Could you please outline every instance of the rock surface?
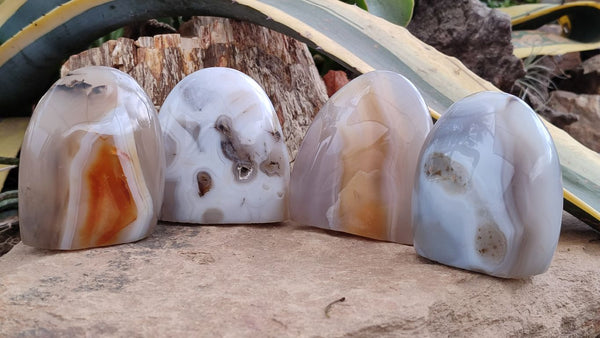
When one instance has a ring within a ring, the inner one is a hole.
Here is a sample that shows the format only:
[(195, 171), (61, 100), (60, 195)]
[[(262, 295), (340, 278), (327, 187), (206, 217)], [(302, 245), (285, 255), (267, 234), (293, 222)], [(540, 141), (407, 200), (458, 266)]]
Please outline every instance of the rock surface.
[(456, 57), (466, 66), (478, 75), (491, 82), (505, 92), (510, 92), (515, 80), (525, 75), (522, 62), (513, 55), (513, 47), (511, 41), (511, 25), (509, 16), (496, 10), (491, 10), (479, 0), (420, 0), (417, 5), (412, 19), (407, 28), (415, 36), (445, 54)]
[(552, 92), (550, 98), (548, 105), (551, 109), (557, 112), (561, 112), (573, 114), (577, 117), (577, 121), (565, 126), (564, 130), (568, 132), (571, 136), (583, 144), (596, 152), (600, 152), (600, 95), (595, 95), (577, 94), (566, 91), (558, 90)]
[[(58, 252), (36, 249), (19, 244), (0, 260), (0, 336), (159, 336), (259, 336), (263, 337), (306, 336), (386, 337), (397, 336), (506, 336), (517, 335), (554, 336), (565, 335), (594, 337), (600, 333), (600, 234), (565, 213), (560, 241), (549, 272), (522, 280), (505, 280), (443, 266), (418, 257), (410, 246), (374, 241), (291, 224), (259, 226), (196, 226), (160, 225), (155, 233), (145, 240), (130, 244), (75, 252)], [(326, 313), (328, 305), (344, 296), (346, 301), (332, 304)]]

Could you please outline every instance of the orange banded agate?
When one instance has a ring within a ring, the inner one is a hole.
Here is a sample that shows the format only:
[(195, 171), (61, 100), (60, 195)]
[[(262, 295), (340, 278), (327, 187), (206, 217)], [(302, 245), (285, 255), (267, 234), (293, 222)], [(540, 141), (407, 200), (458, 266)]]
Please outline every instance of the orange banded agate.
[(73, 71), (55, 83), (41, 100), (34, 112), (23, 143), (19, 175), (19, 208), (21, 236), (25, 244), (41, 248), (69, 250), (111, 245), (139, 240), (147, 236), (156, 224), (163, 196), (165, 163), (162, 139), (155, 109), (146, 95), (133, 78), (115, 69), (103, 67), (88, 67)]
[(422, 97), (414, 86), (404, 77), (396, 73), (384, 71), (374, 71), (356, 78), (332, 96), (314, 119), (304, 139), (295, 161), (290, 180), (290, 218), (296, 222), (381, 240), (412, 244), (411, 215), (411, 196), (419, 151), (433, 125)]

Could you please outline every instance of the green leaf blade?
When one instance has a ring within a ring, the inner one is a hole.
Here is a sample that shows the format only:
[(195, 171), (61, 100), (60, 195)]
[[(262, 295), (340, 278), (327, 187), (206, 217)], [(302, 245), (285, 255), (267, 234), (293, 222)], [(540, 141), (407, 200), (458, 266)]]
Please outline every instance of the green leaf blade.
[(414, 7), (414, 0), (365, 0), (369, 12), (375, 15), (383, 18), (395, 24), (406, 27), (412, 18)]

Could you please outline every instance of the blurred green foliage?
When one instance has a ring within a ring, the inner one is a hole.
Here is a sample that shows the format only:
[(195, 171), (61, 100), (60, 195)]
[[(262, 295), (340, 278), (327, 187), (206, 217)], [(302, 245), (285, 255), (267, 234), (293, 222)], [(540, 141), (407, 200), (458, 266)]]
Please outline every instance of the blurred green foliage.
[(124, 28), (120, 28), (108, 34), (103, 36), (96, 40), (91, 43), (89, 47), (90, 48), (98, 47), (104, 43), (110, 40), (115, 40), (123, 36), (124, 30)]
[(407, 26), (412, 16), (415, 4), (415, 0), (341, 0), (341, 1), (349, 4), (353, 4), (371, 13), (397, 25)]
[(364, 0), (340, 0), (348, 4), (352, 4), (356, 5), (364, 10), (367, 10), (368, 12), (368, 8), (367, 5)]

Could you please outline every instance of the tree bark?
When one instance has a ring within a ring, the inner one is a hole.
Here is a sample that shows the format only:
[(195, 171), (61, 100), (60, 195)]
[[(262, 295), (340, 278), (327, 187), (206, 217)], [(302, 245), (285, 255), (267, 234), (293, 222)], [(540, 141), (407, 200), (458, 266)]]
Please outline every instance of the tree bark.
[(303, 137), (312, 119), (327, 99), (327, 92), (315, 66), (311, 55), (306, 45), (290, 37), (250, 23), (220, 18), (196, 17), (183, 24), (180, 30), (181, 35), (173, 34), (150, 37), (141, 37), (136, 41), (125, 38), (109, 41), (100, 46), (70, 57), (61, 70), (62, 77), (71, 70), (91, 65), (101, 65), (117, 68), (129, 74), (140, 83), (158, 109), (172, 88), (187, 75), (202, 68), (218, 66), (234, 68), (250, 76), (262, 86), (272, 102), (281, 124), (291, 158), (294, 159)]

